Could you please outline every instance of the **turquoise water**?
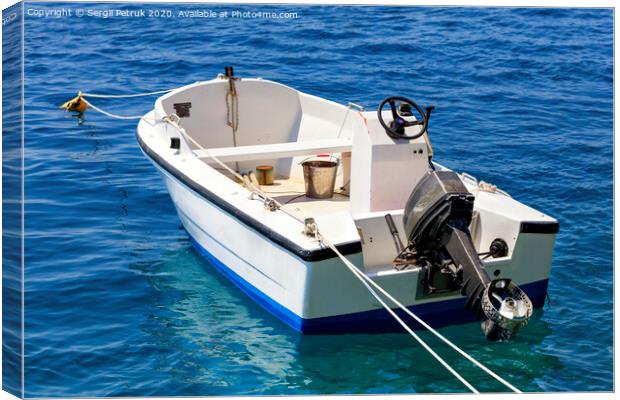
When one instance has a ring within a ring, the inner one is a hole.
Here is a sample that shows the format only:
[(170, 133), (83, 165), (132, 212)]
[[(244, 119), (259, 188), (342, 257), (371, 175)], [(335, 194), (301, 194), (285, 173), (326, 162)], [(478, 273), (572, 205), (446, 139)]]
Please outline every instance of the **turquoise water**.
[[(112, 120), (90, 111), (83, 125), (56, 107), (79, 90), (108, 93), (133, 93), (168, 88), (214, 77), (226, 65), (234, 65), (240, 76), (261, 76), (334, 101), (359, 103), (372, 110), (387, 95), (400, 94), (437, 107), (430, 126), (436, 161), (502, 187), (518, 199), (561, 221), (549, 289), (552, 304), (539, 311), (513, 343), (485, 342), (477, 323), (443, 328), (439, 331), (524, 391), (612, 391), (612, 240), (613, 14), (611, 9), (553, 9), (392, 7), (157, 5), (26, 3), (26, 10), (74, 10), (74, 16), (44, 17), (26, 16), (25, 192), (26, 200), (25, 364), (26, 396), (121, 396), (459, 392), (467, 390), (406, 334), (321, 336), (301, 336), (256, 305), (217, 272), (193, 249), (159, 176), (141, 153), (134, 138), (135, 122)], [(298, 12), (297, 19), (75, 17), (75, 10), (112, 10), (154, 9), (175, 12), (194, 9)], [(423, 332), (422, 337), (482, 391), (500, 391), (504, 388)], [(133, 116), (150, 110), (154, 99), (97, 102), (107, 109)]]

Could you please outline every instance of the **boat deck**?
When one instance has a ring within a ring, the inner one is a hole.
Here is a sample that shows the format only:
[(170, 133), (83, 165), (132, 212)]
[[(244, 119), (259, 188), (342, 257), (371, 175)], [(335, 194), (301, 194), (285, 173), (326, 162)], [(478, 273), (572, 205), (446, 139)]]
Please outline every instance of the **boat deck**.
[(342, 191), (336, 190), (333, 197), (328, 199), (316, 199), (305, 196), (305, 188), (303, 180), (289, 179), (275, 179), (273, 185), (262, 185), (260, 189), (282, 204), (285, 210), (301, 218), (320, 216), (349, 210), (350, 203), (348, 195), (342, 194)]
[[(320, 216), (349, 211), (350, 207), (349, 194), (337, 184), (344, 180), (342, 176), (342, 170), (340, 167), (337, 173), (336, 186), (333, 197), (328, 199), (316, 199), (305, 196), (305, 184), (303, 178), (279, 177), (275, 177), (273, 185), (260, 185), (260, 190), (283, 205), (283, 209), (301, 219)], [(215, 165), (212, 161), (205, 159), (203, 161), (234, 182), (239, 183), (238, 179), (229, 172), (220, 166)], [(229, 163), (230, 169), (235, 167)]]

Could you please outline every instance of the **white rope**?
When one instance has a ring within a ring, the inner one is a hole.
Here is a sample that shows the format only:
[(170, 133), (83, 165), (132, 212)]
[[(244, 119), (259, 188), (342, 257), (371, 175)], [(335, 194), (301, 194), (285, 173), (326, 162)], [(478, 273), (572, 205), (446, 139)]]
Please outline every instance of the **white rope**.
[[(194, 144), (200, 150), (227, 171), (237, 178), (240, 182), (244, 182), (243, 176), (228, 166), (216, 157), (211, 154), (208, 149), (204, 147), (186, 132), (178, 123), (178, 116), (172, 114), (161, 119), (147, 118), (143, 116), (126, 116), (110, 113), (94, 105), (83, 97), (88, 95), (92, 97), (103, 97), (107, 95), (95, 95), (80, 92), (81, 98), (89, 107), (98, 112), (111, 118), (123, 120), (142, 120), (156, 122), (165, 122), (173, 127), (188, 141)], [(304, 221), (295, 215), (286, 211), (281, 203), (269, 196), (253, 183), (249, 181), (249, 188), (251, 192), (260, 196), (266, 204), (273, 204), (278, 209), (287, 215), (299, 222), (304, 223)], [(162, 92), (153, 92), (149, 93), (136, 95), (126, 95), (136, 97), (142, 95), (158, 94)], [(168, 92), (172, 90), (162, 91), (163, 92)]]
[(90, 102), (84, 98), (82, 96), (81, 100), (85, 102), (89, 107), (107, 116), (115, 119), (128, 120), (136, 120), (144, 119), (144, 116), (124, 116), (111, 113), (104, 110), (96, 106), (95, 106)]
[(110, 95), (90, 93), (86, 93), (80, 92), (82, 96), (96, 98), (129, 98), (142, 97), (160, 94), (168, 93), (176, 89), (169, 89), (165, 90), (135, 94), (117, 95)]
[[(241, 181), (243, 181), (243, 177), (237, 172), (228, 166), (223, 162), (216, 157), (211, 154), (208, 149), (205, 148), (185, 131), (185, 129), (181, 127), (175, 119), (173, 118), (177, 115), (173, 114), (163, 118), (163, 122), (165, 122), (172, 126), (188, 141), (192, 143), (196, 146), (209, 157), (213, 159), (219, 165), (234, 176)], [(256, 189), (260, 191), (257, 187)]]
[(472, 385), (461, 375), (457, 372), (444, 360), (434, 351), (399, 317), (361, 277), (362, 273), (347, 259), (340, 253), (334, 245), (329, 242), (322, 235), (317, 234), (318, 238), (329, 247), (336, 252), (351, 272), (360, 280), (373, 296), (412, 337), (421, 345), (451, 373), (460, 381), (472, 392), (479, 395), (479, 391)]
[[(165, 117), (161, 120), (172, 126), (188, 141), (192, 143), (224, 169), (237, 178), (240, 182), (244, 182), (243, 176), (228, 166), (223, 162), (213, 155), (204, 147), (187, 133), (174, 119), (174, 117), (178, 118), (174, 113), (170, 116)], [(295, 215), (286, 211), (281, 203), (271, 197), (250, 181), (248, 181), (250, 191), (260, 196), (267, 205), (268, 202), (275, 205), (280, 211), (303, 224), (305, 222)]]
[(343, 255), (339, 252), (337, 248), (322, 235), (318, 234), (318, 239), (335, 252), (347, 267), (355, 273), (357, 277), (362, 278), (362, 281), (367, 281), (401, 309), (441, 340), (468, 360), (511, 390), (516, 393), (522, 393), (521, 391), (495, 373), (461, 349), (434, 329), (410, 310), (392, 296), (374, 281), (366, 275), (362, 273)]

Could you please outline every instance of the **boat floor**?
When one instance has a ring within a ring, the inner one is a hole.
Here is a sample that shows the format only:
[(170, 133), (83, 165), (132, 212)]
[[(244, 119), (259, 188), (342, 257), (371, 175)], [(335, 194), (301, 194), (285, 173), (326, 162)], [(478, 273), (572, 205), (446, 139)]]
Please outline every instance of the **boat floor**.
[(275, 179), (273, 185), (261, 185), (261, 190), (282, 204), (284, 210), (300, 218), (314, 217), (339, 212), (348, 211), (350, 206), (349, 197), (339, 191), (335, 192), (333, 197), (328, 199), (316, 199), (305, 196), (305, 186), (303, 180), (289, 179)]
[[(283, 205), (283, 209), (301, 219), (348, 211), (350, 210), (350, 205), (349, 196), (337, 187), (332, 198), (326, 199), (316, 199), (305, 196), (305, 185), (303, 179), (287, 178), (275, 178), (273, 185), (260, 185), (260, 189), (265, 193)], [(233, 181), (238, 182), (236, 178), (227, 171), (219, 167), (213, 167), (218, 171)]]

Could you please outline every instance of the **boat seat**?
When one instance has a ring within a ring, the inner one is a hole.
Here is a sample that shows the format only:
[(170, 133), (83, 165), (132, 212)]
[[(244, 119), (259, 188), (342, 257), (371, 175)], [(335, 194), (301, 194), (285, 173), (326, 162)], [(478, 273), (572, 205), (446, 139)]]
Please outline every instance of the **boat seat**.
[[(295, 142), (258, 145), (214, 148), (208, 149), (209, 154), (217, 158), (223, 162), (264, 160), (324, 153), (333, 153), (350, 152), (352, 147), (352, 141), (349, 139), (328, 139), (324, 140), (319, 140)], [(195, 150), (194, 152), (200, 158), (210, 158), (203, 150)]]

